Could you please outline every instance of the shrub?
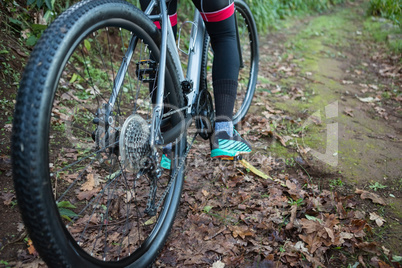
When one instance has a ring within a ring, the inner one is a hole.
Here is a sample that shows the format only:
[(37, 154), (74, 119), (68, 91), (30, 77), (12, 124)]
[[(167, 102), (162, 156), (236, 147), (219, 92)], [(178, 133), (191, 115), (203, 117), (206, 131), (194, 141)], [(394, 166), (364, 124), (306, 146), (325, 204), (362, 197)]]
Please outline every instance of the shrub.
[(402, 15), (402, 0), (370, 0), (370, 3), (368, 11), (368, 15), (379, 16), (387, 18), (393, 21), (393, 22), (401, 27)]

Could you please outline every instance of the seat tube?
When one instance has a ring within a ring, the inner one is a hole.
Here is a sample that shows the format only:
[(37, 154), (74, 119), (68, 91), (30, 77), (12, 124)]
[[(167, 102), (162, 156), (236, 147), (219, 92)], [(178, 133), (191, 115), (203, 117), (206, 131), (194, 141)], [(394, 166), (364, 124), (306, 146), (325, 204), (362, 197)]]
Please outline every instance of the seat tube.
[[(194, 23), (192, 27), (190, 41), (190, 50), (187, 71), (187, 80), (192, 81), (193, 89), (187, 96), (190, 104), (193, 104), (197, 95), (198, 96), (201, 71), (202, 57), (204, 40), (206, 32), (205, 25), (199, 11), (195, 8), (194, 17)], [(188, 113), (191, 113), (191, 105), (188, 111)]]
[(165, 84), (166, 66), (167, 44), (168, 33), (167, 32), (170, 25), (169, 19), (168, 17), (167, 8), (165, 0), (160, 0), (159, 3), (161, 14), (162, 23), (161, 36), (162, 34), (160, 53), (160, 60), (159, 65), (157, 86), (156, 101), (155, 106), (153, 110), (153, 115), (151, 129), (150, 145), (152, 149), (155, 144), (163, 144), (162, 137), (160, 130), (160, 123), (162, 119), (163, 103), (163, 99)]

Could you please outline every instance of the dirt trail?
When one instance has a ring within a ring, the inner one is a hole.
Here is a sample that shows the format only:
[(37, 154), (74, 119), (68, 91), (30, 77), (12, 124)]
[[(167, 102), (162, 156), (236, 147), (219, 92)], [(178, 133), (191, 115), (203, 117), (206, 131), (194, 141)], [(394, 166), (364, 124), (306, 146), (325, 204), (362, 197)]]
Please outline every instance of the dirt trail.
[[(399, 90), (402, 82), (400, 73), (393, 77), (388, 77), (381, 75), (387, 64), (381, 56), (381, 47), (374, 44), (364, 25), (364, 5), (338, 7), (334, 12), (296, 22), (280, 34), (275, 34), (262, 39), (262, 75), (267, 83), (260, 88), (268, 87), (271, 92), (276, 92), (271, 100), (272, 106), (283, 111), (294, 119), (300, 119), (304, 131), (302, 139), (295, 138), (288, 143), (287, 150), (279, 149), (274, 147), (273, 151), (277, 156), (296, 157), (295, 151), (304, 152), (311, 150), (306, 154), (301, 154), (303, 158), (302, 162), (308, 166), (317, 183), (326, 176), (325, 184), (332, 184), (342, 191), (353, 193), (356, 188), (379, 191), (389, 205), (386, 209), (392, 229), (389, 234), (392, 238), (390, 244), (398, 248), (402, 243), (401, 233), (402, 209), (402, 164), (401, 101), (390, 98), (385, 92)], [(374, 185), (387, 187), (380, 191)], [(275, 73), (272, 69), (280, 71)]]

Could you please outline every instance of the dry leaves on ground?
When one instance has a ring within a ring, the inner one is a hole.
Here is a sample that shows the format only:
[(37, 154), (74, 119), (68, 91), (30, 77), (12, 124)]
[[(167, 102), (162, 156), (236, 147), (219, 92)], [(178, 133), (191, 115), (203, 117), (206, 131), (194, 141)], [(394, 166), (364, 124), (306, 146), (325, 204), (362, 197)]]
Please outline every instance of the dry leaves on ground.
[(355, 193), (358, 194), (360, 194), (361, 199), (368, 199), (372, 200), (375, 203), (383, 205), (386, 205), (385, 201), (378, 195), (374, 193), (369, 192), (365, 190), (356, 189)]
[[(282, 174), (270, 176), (283, 182), (279, 183), (248, 172), (240, 163), (212, 160), (207, 157), (208, 146), (200, 143), (196, 148), (197, 157), (201, 157), (203, 161), (190, 161), (184, 188), (182, 202), (172, 233), (157, 263), (158, 267), (200, 266), (213, 267), (219, 261), (227, 267), (258, 267), (257, 263), (266, 263), (268, 267), (315, 267), (341, 264), (345, 257), (334, 248), (340, 248), (349, 254), (353, 254), (357, 251), (373, 254), (383, 251), (377, 243), (365, 241), (372, 231), (368, 216), (356, 209), (356, 196), (342, 196), (338, 193), (319, 189), (316, 185), (310, 184), (308, 177), (301, 173), (293, 176)], [(263, 163), (270, 163), (263, 160), (255, 161), (248, 159), (261, 169)], [(364, 194), (377, 201), (381, 199), (360, 191)], [(382, 218), (377, 215), (374, 221), (379, 224)], [(258, 158), (265, 158), (262, 154)], [(327, 262), (332, 257), (331, 263)]]

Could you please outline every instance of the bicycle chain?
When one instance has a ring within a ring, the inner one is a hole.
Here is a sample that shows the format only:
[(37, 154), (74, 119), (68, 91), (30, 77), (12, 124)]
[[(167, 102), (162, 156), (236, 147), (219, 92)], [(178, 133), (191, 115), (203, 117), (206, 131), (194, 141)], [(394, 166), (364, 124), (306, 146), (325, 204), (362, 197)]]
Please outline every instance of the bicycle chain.
[[(178, 173), (182, 168), (187, 158), (187, 156), (193, 144), (198, 133), (195, 133), (190, 144), (187, 144), (187, 148), (185, 153), (184, 156), (175, 170), (175, 173), (172, 175), (170, 180), (165, 190), (157, 203), (156, 207), (154, 207), (154, 211), (157, 211), (160, 206), (165, 198), (170, 189), (171, 185), (172, 185), (174, 180), (177, 178), (178, 174)], [(153, 193), (154, 191), (153, 187), (156, 187), (152, 184), (151, 188), (150, 193)], [(147, 206), (151, 202), (149, 199)]]
[[(155, 186), (153, 186), (157, 183), (151, 183), (150, 191), (150, 195), (148, 200), (147, 202), (147, 206), (146, 211), (150, 211), (150, 212), (154, 211), (156, 212), (161, 205), (171, 187), (171, 186), (178, 175), (179, 170), (181, 170), (184, 164), (188, 154), (193, 144), (198, 133), (195, 133), (190, 144), (187, 144), (187, 148), (185, 153), (177, 168), (175, 169), (175, 173), (171, 176), (170, 180), (160, 199), (157, 203), (156, 207), (152, 208), (152, 195), (155, 195), (156, 191)], [(178, 112), (177, 110), (170, 112), (163, 115), (163, 117), (166, 117)], [(175, 69), (176, 74), (178, 74), (179, 70), (174, 61), (173, 60), (173, 65)], [(167, 51), (171, 56), (174, 55), (171, 50), (169, 46), (167, 46)], [(186, 106), (179, 110), (183, 110), (188, 109), (188, 106)], [(153, 175), (154, 177), (153, 181), (155, 180), (157, 176)]]

